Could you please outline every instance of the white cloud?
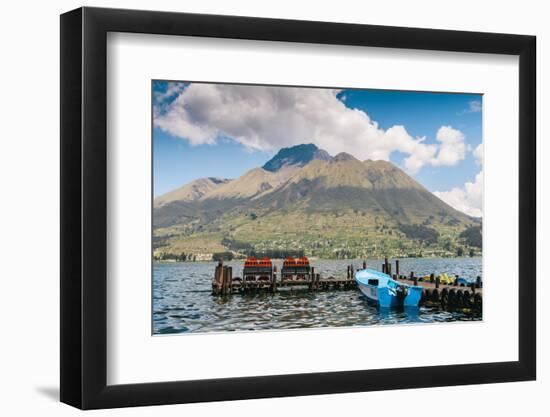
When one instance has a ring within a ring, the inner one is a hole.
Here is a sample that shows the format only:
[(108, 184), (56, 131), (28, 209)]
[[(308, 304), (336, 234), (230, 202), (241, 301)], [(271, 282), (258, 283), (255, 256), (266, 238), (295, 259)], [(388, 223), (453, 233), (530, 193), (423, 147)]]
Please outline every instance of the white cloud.
[(155, 118), (166, 111), (167, 104), (170, 100), (174, 99), (182, 93), (185, 87), (185, 83), (179, 82), (170, 82), (166, 83), (167, 87), (165, 91), (154, 91), (153, 96), (154, 107), (153, 110)]
[(468, 107), (465, 109), (457, 113), (459, 116), (470, 113), (477, 113), (482, 111), (482, 101), (480, 100), (473, 100), (469, 102), (468, 103)]
[(349, 108), (337, 98), (338, 90), (326, 89), (292, 88), (212, 84), (191, 84), (179, 93), (178, 97), (159, 112), (155, 111), (155, 126), (194, 145), (213, 144), (221, 137), (229, 138), (252, 150), (275, 151), (282, 147), (303, 143), (312, 143), (334, 155), (340, 152), (348, 152), (360, 159), (389, 160), (391, 152), (400, 152), (405, 154), (404, 164), (407, 171), (413, 175), (425, 165), (454, 165), (465, 156), (464, 134), (448, 126), (442, 127), (437, 134), (438, 144), (425, 144), (425, 137), (413, 138), (403, 126), (393, 126), (385, 131), (362, 110)]
[(450, 126), (443, 126), (437, 131), (436, 138), (441, 144), (437, 156), (430, 162), (435, 166), (453, 166), (465, 158), (466, 151), (466, 147), (464, 134), (460, 131), (455, 129)]
[(483, 161), (483, 144), (479, 144), (473, 151), (473, 155), (478, 165), (482, 165)]
[(161, 101), (166, 99), (167, 98), (173, 97), (180, 94), (184, 89), (185, 87), (185, 83), (179, 82), (170, 82), (166, 84), (167, 86), (166, 90), (163, 92), (159, 91), (155, 91), (155, 98), (157, 101)]
[(469, 106), (467, 112), (472, 113), (477, 112), (481, 112), (482, 110), (482, 104), (480, 100), (474, 100), (469, 102)]
[(439, 198), (456, 209), (474, 217), (482, 217), (482, 206), (483, 184), (483, 171), (480, 171), (476, 176), (474, 182), (466, 182), (463, 187), (456, 187), (449, 191), (435, 191), (434, 194)]

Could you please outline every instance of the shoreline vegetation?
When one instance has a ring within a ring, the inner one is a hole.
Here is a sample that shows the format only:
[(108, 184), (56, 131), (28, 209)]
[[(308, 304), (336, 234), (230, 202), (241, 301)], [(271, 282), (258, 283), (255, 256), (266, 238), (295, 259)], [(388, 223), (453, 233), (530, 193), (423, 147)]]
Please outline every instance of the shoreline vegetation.
[[(358, 256), (335, 258), (329, 258), (322, 256), (307, 255), (304, 251), (293, 251), (284, 256), (271, 256), (267, 253), (253, 253), (246, 255), (239, 253), (226, 252), (210, 254), (177, 254), (162, 252), (157, 252), (153, 254), (153, 261), (158, 263), (185, 262), (204, 262), (233, 261), (244, 260), (250, 256), (260, 259), (260, 258), (267, 257), (272, 260), (283, 260), (288, 256), (296, 257), (305, 256), (312, 260), (329, 260), (376, 259), (383, 259), (385, 255)], [(444, 259), (447, 258), (467, 258), (482, 257), (482, 251), (477, 247), (475, 251), (472, 247), (469, 251), (461, 250), (456, 253), (450, 252), (424, 252), (395, 255), (388, 255), (387, 258), (398, 259), (438, 258)]]
[[(213, 260), (189, 260), (167, 259), (163, 259), (153, 258), (153, 263), (156, 264), (190, 263), (207, 263), (218, 262)], [(433, 256), (425, 257), (393, 257), (390, 259), (418, 259), (422, 258), (429, 259), (448, 259), (471, 258), (468, 256), (464, 256), (460, 257), (454, 256), (437, 256)], [(283, 262), (285, 260), (282, 258), (271, 258), (271, 261)], [(309, 258), (310, 261), (327, 260), (331, 259), (317, 258)], [(243, 261), (247, 258), (234, 258), (230, 261)], [(472, 258), (481, 258), (483, 254), (479, 254), (471, 257)], [(376, 258), (376, 260), (380, 260), (382, 258)]]
[(289, 256), (295, 257), (306, 256), (312, 259), (343, 260), (348, 259), (377, 258), (431, 258), (476, 257), (482, 255), (482, 241), (481, 226), (472, 226), (459, 233), (449, 234), (442, 236), (433, 228), (408, 226), (399, 229), (403, 235), (393, 234), (391, 229), (381, 229), (387, 232), (392, 239), (381, 240), (378, 245), (368, 242), (354, 242), (346, 241), (347, 245), (339, 245), (335, 248), (331, 246), (331, 241), (325, 242), (326, 247), (322, 247), (314, 241), (297, 249), (269, 248), (269, 241), (255, 244), (237, 241), (227, 238), (220, 240), (224, 250), (215, 252), (201, 251), (190, 251), (174, 252), (162, 247), (154, 249), (153, 260), (159, 262), (163, 261), (175, 262), (215, 261), (222, 260), (227, 261), (244, 259), (250, 256), (258, 258), (267, 257), (273, 259), (283, 259)]

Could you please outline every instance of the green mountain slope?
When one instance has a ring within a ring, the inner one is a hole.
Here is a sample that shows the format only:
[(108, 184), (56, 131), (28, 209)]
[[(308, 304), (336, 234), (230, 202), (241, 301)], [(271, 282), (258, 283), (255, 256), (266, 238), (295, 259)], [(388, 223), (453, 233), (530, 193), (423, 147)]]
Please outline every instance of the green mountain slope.
[(360, 161), (348, 154), (317, 158), (318, 152), (309, 152), (310, 157), (303, 157), (303, 149), (299, 148), (299, 155), (293, 159), (292, 147), (282, 152), (283, 163), (275, 158), (271, 161), (270, 170), (256, 168), (234, 180), (220, 184), (194, 200), (184, 199), (156, 204), (153, 215), (155, 255), (159, 257), (186, 254), (198, 255), (202, 259), (216, 252), (231, 252), (235, 257), (251, 253), (269, 253), (300, 250), (308, 255), (329, 258), (423, 255), (451, 255), (460, 249), (468, 254), (471, 249), (460, 236), (463, 231), (476, 224), (476, 220), (454, 209), (435, 196), (393, 164), (383, 161)]

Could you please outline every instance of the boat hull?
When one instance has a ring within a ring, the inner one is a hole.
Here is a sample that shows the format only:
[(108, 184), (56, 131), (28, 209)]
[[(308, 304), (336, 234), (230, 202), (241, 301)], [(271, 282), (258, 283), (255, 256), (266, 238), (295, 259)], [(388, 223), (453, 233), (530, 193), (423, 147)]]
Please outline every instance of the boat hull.
[(365, 269), (357, 271), (355, 278), (360, 290), (370, 302), (377, 304), (380, 308), (405, 307), (418, 307), (422, 294), (423, 288), (420, 286), (413, 286), (395, 281), (390, 276), (374, 270)]
[(408, 293), (403, 302), (404, 307), (418, 307), (422, 296), (423, 288), (420, 286), (409, 286), (408, 289)]
[(393, 294), (388, 287), (379, 287), (371, 285), (359, 284), (359, 289), (365, 296), (367, 300), (380, 306), (381, 307), (386, 308), (397, 307), (401, 305), (400, 301), (396, 294)]

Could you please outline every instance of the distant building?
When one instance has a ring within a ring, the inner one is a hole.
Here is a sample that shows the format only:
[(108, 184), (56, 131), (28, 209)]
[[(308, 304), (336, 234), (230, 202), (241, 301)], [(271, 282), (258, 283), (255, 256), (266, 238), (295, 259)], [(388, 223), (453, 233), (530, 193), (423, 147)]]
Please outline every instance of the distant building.
[(212, 261), (213, 257), (213, 254), (211, 253), (201, 253), (194, 255), (194, 260), (197, 261)]

